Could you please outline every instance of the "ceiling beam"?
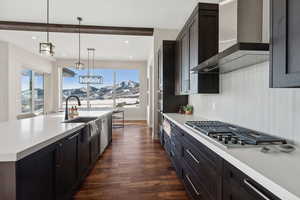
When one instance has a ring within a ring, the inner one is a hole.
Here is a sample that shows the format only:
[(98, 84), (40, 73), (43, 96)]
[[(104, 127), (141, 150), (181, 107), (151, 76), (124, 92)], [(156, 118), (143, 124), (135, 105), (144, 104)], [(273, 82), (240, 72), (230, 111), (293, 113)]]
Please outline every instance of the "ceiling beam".
[[(50, 33), (51, 32), (74, 33), (78, 33), (78, 31), (79, 25), (67, 24), (51, 24), (47, 25), (46, 23), (22, 22), (10, 21), (0, 21), (0, 30), (6, 30), (25, 31), (29, 31), (46, 32), (48, 29)], [(122, 35), (126, 35), (147, 36), (152, 36), (153, 34), (153, 28), (149, 28), (127, 27), (122, 27), (104, 26), (82, 25), (80, 26), (81, 32), (81, 33), (94, 34), (99, 34)]]

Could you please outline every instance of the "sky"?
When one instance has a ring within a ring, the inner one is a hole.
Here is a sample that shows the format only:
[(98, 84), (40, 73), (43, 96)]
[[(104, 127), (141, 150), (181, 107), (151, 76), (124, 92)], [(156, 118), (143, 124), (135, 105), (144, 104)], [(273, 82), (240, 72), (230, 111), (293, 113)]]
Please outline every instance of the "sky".
[[(94, 72), (91, 69), (91, 75), (100, 75), (104, 77), (103, 82), (105, 83), (101, 85), (92, 85), (99, 88), (109, 85), (113, 85), (113, 72), (116, 72), (116, 77), (117, 83), (122, 81), (131, 80), (137, 82), (139, 82), (139, 70), (135, 69), (95, 69)], [(63, 80), (63, 89), (68, 89), (81, 88), (85, 85), (79, 84), (79, 76), (86, 75), (87, 75), (87, 70), (78, 70), (71, 68), (73, 69), (70, 69), (76, 73), (75, 77), (64, 77)]]

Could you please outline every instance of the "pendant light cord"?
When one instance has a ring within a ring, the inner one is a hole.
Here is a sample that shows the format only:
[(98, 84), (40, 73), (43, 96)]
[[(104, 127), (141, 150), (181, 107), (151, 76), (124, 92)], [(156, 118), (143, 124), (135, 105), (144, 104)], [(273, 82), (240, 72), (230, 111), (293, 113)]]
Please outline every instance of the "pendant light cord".
[(81, 62), (81, 22), (82, 18), (79, 17), (77, 18), (79, 22), (79, 65)]
[(90, 75), (90, 49), (88, 49), (88, 73), (87, 74), (89, 78)]
[(47, 0), (47, 43), (49, 43), (49, 0)]
[(95, 49), (93, 49), (93, 76), (95, 72), (94, 73), (95, 69)]

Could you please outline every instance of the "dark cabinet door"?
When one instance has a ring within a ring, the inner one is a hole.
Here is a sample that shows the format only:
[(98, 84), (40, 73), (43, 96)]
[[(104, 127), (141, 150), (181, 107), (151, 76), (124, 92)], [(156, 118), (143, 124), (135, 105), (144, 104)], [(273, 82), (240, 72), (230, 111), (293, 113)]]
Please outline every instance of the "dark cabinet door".
[(181, 70), (182, 66), (181, 61), (181, 40), (177, 40), (176, 43), (175, 62), (175, 95), (181, 95)]
[(300, 0), (271, 0), (271, 49), (270, 86), (275, 88), (296, 87), (300, 87), (300, 58), (299, 54), (300, 42), (300, 37), (299, 33), (300, 29), (299, 25), (300, 17), (299, 13), (300, 7)]
[(90, 143), (90, 148), (91, 162), (94, 163), (97, 161), (100, 154), (100, 134), (95, 135), (91, 140)]
[(264, 200), (268, 199), (273, 200), (280, 200), (280, 199), (267, 190), (236, 168), (230, 164), (226, 162), (224, 162), (223, 177), (223, 200), (242, 200), (240, 199), (247, 200)]
[[(190, 56), (189, 54), (190, 69), (191, 69), (195, 67), (199, 64), (199, 59), (198, 55), (199, 47), (199, 18), (198, 13), (193, 19), (190, 26), (189, 30), (190, 38)], [(195, 72), (195, 73), (190, 72), (190, 93), (198, 93), (198, 73)]]
[(108, 144), (111, 144), (112, 140), (112, 116), (110, 115), (108, 116), (107, 116), (108, 130)]
[(51, 200), (55, 199), (55, 187), (54, 189), (55, 183), (55, 160), (56, 146), (52, 145), (33, 154), (17, 162), (16, 170), (17, 196), (17, 200)]
[(86, 174), (89, 168), (90, 164), (90, 146), (88, 138), (89, 136), (88, 129), (87, 127), (83, 129), (83, 130), (79, 136), (78, 141), (78, 177), (83, 178)]
[(60, 143), (57, 151), (57, 161), (56, 182), (56, 194), (57, 200), (70, 198), (69, 195), (72, 194), (72, 190), (73, 190), (77, 182), (78, 175), (77, 172), (77, 145), (80, 132), (78, 132), (67, 138)]
[(181, 41), (181, 60), (182, 64), (181, 69), (181, 93), (184, 94), (188, 94), (190, 89), (190, 57), (189, 59), (190, 51), (190, 47), (189, 34), (189, 30), (187, 30), (183, 33)]

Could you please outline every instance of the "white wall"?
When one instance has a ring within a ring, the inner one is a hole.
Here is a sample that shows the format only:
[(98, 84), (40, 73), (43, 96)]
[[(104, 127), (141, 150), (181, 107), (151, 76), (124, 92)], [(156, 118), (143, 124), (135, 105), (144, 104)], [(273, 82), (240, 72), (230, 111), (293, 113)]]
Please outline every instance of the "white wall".
[(220, 120), (243, 126), (268, 133), (280, 136), (300, 142), (300, 122), (300, 89), (275, 89), (269, 88), (269, 61), (255, 66), (250, 67), (230, 73), (221, 75), (221, 93), (213, 95), (191, 95), (189, 103), (193, 105), (195, 110), (195, 115), (202, 116), (211, 120)]
[[(95, 63), (95, 68), (100, 68), (121, 69), (138, 69), (140, 73), (140, 78), (139, 76), (140, 82), (140, 104), (138, 107), (134, 108), (124, 108), (125, 112), (125, 120), (146, 120), (147, 112), (147, 90), (146, 86), (147, 82), (147, 62), (145, 61), (102, 61), (96, 60)], [(62, 60), (57, 60), (56, 66), (60, 68), (64, 67), (73, 66), (76, 61), (77, 60), (60, 59)], [(83, 61), (86, 65), (87, 67), (87, 62)], [(55, 102), (59, 101), (57, 98)], [(61, 90), (57, 92), (61, 93)], [(61, 97), (56, 97), (59, 98)]]
[(1, 81), (4, 83), (0, 85), (4, 91), (0, 93), (6, 97), (0, 99), (3, 103), (0, 116), (2, 121), (9, 120), (14, 120), (21, 112), (21, 69), (31, 69), (37, 71), (46, 73), (45, 80), (45, 99), (48, 99), (47, 104), (45, 104), (45, 112), (52, 110), (52, 99), (51, 86), (52, 82), (50, 74), (51, 74), (53, 66), (52, 61), (31, 53), (12, 44), (5, 42), (1, 42), (1, 62)]
[(8, 76), (8, 43), (0, 41), (0, 95), (0, 122), (8, 120), (8, 85), (9, 81)]
[(158, 57), (157, 53), (159, 49), (162, 45), (162, 41), (165, 40), (176, 40), (176, 38), (179, 32), (179, 30), (161, 29), (154, 29), (153, 42), (153, 56), (151, 61), (151, 55), (149, 58), (148, 63), (153, 63), (152, 75), (151, 86), (151, 94), (152, 100), (151, 101), (152, 108), (151, 110), (153, 114), (152, 114), (151, 118), (152, 118), (151, 122), (152, 122), (153, 133), (153, 137), (157, 137), (158, 133), (158, 116), (157, 109), (158, 111), (157, 105), (158, 95), (157, 97), (158, 83)]
[[(29, 69), (49, 74), (51, 74), (53, 66), (52, 61), (41, 57), (42, 56), (35, 55), (12, 44), (9, 44), (9, 102), (9, 119), (15, 119), (17, 115), (21, 114), (21, 73), (22, 69)], [(45, 94), (47, 94), (44, 98), (52, 99), (47, 95), (51, 95), (50, 91), (51, 86), (50, 77), (45, 78)], [(51, 110), (53, 108), (51, 107), (52, 103), (51, 100), (48, 100), (45, 109), (46, 112)]]

